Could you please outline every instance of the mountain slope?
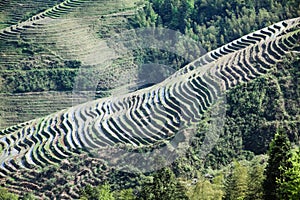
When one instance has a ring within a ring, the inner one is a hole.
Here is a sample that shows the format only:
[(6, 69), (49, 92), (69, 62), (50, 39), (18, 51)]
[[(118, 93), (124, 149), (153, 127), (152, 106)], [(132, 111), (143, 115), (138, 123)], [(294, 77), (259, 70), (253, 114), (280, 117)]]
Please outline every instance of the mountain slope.
[[(203, 113), (221, 97), (224, 92), (243, 82), (247, 82), (265, 74), (273, 68), (278, 62), (282, 61), (284, 55), (296, 49), (295, 46), (299, 45), (299, 30), (282, 23), (285, 28), (282, 35), (266, 37), (267, 33), (258, 35), (262, 40), (256, 44), (251, 44), (220, 57), (213, 62), (206, 64), (201, 67), (195, 66), (188, 72), (179, 76), (175, 79), (171, 78), (151, 87), (124, 95), (96, 100), (70, 108), (37, 120), (31, 121), (2, 131), (1, 145), (3, 150), (1, 157), (2, 167), (1, 171), (3, 178), (13, 176), (20, 171), (23, 175), (28, 170), (29, 174), (32, 168), (41, 169), (47, 165), (60, 166), (62, 161), (80, 154), (79, 150), (96, 153), (94, 156), (104, 159), (116, 159), (117, 167), (122, 166), (123, 157), (111, 157), (110, 151), (106, 152), (108, 146), (115, 147), (123, 153), (125, 157), (132, 154), (131, 150), (127, 153), (125, 148), (117, 145), (129, 145), (136, 149), (142, 148), (153, 149), (153, 157), (161, 151), (159, 143), (168, 141), (176, 148), (176, 143), (171, 142), (174, 138), (200, 121)], [(19, 183), (12, 183), (10, 179), (7, 184), (11, 184), (12, 188), (18, 188)], [(290, 20), (297, 24), (299, 26), (299, 18)], [(173, 153), (174, 149), (167, 153), (169, 158)], [(37, 181), (34, 186), (39, 188)], [(23, 176), (29, 182), (30, 178)], [(132, 166), (137, 166), (134, 161)], [(126, 163), (129, 167), (131, 163)]]

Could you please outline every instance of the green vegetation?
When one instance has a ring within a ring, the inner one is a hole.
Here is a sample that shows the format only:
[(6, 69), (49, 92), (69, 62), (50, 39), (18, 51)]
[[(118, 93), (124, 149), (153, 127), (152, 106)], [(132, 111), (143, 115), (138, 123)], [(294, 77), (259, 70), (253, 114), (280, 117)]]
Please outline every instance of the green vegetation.
[(106, 184), (99, 186), (95, 188), (93, 188), (89, 185), (85, 187), (86, 188), (82, 191), (81, 198), (79, 199), (84, 200), (96, 199), (103, 200), (114, 200), (114, 198), (110, 190), (110, 185)]
[(36, 200), (36, 199), (32, 193), (28, 193), (24, 195), (22, 199), (23, 200)]
[(233, 168), (229, 176), (226, 189), (226, 194), (225, 199), (229, 200), (232, 199), (245, 199), (247, 190), (247, 178), (248, 180), (247, 168), (239, 163), (237, 162), (235, 162), (233, 166)]
[(0, 72), (0, 76), (5, 80), (2, 86), (2, 92), (8, 92), (8, 91), (16, 93), (32, 92), (49, 91), (49, 90), (56, 91), (69, 91), (73, 89), (73, 86), (76, 75), (77, 74), (75, 70), (61, 69), (56, 69), (52, 70), (38, 70), (22, 71)]
[(224, 186), (223, 184), (224, 178), (222, 174), (221, 174), (219, 175), (218, 175), (211, 180), (207, 179), (207, 178), (200, 176), (200, 180), (199, 178), (198, 181), (195, 186), (190, 187), (189, 191), (188, 196), (190, 200), (196, 200), (200, 199), (207, 200), (222, 200), (223, 197), (225, 193), (224, 192)]
[(296, 17), (300, 15), (299, 6), (299, 2), (295, 0), (282, 1), (270, 0), (255, 1), (255, 0), (244, 1), (240, 0), (204, 0), (189, 0), (185, 1), (171, 0), (149, 0), (143, 10), (139, 12), (134, 22), (134, 26), (140, 27), (149, 26), (160, 26), (169, 28), (173, 30), (177, 30), (201, 42), (204, 48), (208, 50), (212, 50), (219, 46), (229, 42), (255, 30), (259, 29), (284, 19)]
[(249, 161), (245, 160), (235, 161), (228, 167), (220, 171), (211, 171), (205, 175), (200, 172), (197, 176), (196, 182), (186, 181), (176, 178), (172, 171), (168, 168), (162, 169), (149, 175), (151, 181), (144, 181), (140, 186), (135, 188), (137, 195), (132, 194), (132, 189), (123, 190), (129, 196), (125, 198), (120, 191), (116, 190), (112, 192), (107, 184), (93, 188), (88, 185), (82, 195), (82, 199), (88, 193), (97, 196), (103, 194), (109, 194), (110, 198), (123, 199), (143, 199), (147, 200), (154, 199), (187, 199), (194, 200), (198, 199), (205, 200), (243, 200), (289, 199), (296, 200), (299, 196), (299, 163), (299, 147), (292, 150), (288, 139), (284, 133), (281, 132), (276, 134), (270, 145), (268, 153), (269, 158), (267, 163), (265, 162), (266, 158), (263, 156), (256, 157)]
[(289, 199), (286, 191), (281, 189), (281, 185), (290, 179), (285, 176), (285, 172), (291, 168), (291, 161), (290, 163), (291, 155), (291, 146), (289, 140), (286, 135), (287, 134), (281, 133), (276, 134), (274, 140), (270, 144), (268, 165), (267, 165), (265, 173), (266, 174), (266, 178), (264, 182), (265, 200), (285, 199)]
[(279, 168), (283, 171), (282, 177), (284, 177), (284, 178), (280, 180), (276, 180), (279, 185), (279, 189), (280, 199), (286, 198), (291, 200), (295, 200), (299, 199), (300, 193), (300, 150), (299, 148), (292, 152), (292, 157), (287, 161), (291, 163), (291, 166), (288, 168), (282, 168), (284, 167)]
[(128, 200), (134, 200), (136, 199), (133, 193), (133, 190), (131, 189), (125, 189), (118, 191), (112, 191), (110, 187), (111, 187), (108, 183), (104, 183), (106, 184), (95, 187), (90, 186), (92, 185), (88, 185), (80, 192), (81, 196), (80, 199), (83, 200)]
[(174, 174), (169, 168), (164, 168), (150, 175), (150, 179), (142, 184), (137, 191), (138, 195), (134, 195), (133, 189), (126, 189), (111, 191), (110, 185), (106, 183), (106, 184), (95, 187), (88, 185), (81, 192), (81, 199), (90, 199), (113, 200), (132, 200), (136, 199), (151, 200), (172, 199), (176, 200), (176, 199), (180, 200), (189, 199), (185, 193), (185, 189), (183, 185), (176, 179)]
[(14, 194), (7, 191), (8, 190), (4, 188), (0, 188), (0, 199), (3, 200), (36, 200), (36, 199), (32, 193), (27, 193), (22, 197), (19, 196)]
[[(205, 159), (199, 156), (204, 137), (203, 131), (209, 123), (208, 116), (199, 126), (199, 130), (192, 139), (191, 146), (183, 157), (177, 159), (170, 168), (144, 175), (116, 174), (112, 171), (108, 171), (103, 164), (94, 165), (93, 161), (82, 159), (72, 160), (71, 164), (65, 164), (59, 169), (46, 169), (42, 172), (33, 172), (22, 181), (39, 182), (43, 184), (39, 191), (33, 185), (31, 190), (35, 196), (46, 197), (47, 195), (58, 198), (63, 192), (70, 193), (72, 198), (80, 198), (74, 194), (80, 194), (81, 199), (118, 199), (122, 200), (141, 199), (201, 199), (205, 200), (268, 199), (299, 199), (300, 191), (300, 149), (292, 149), (293, 145), (298, 143), (300, 130), (299, 113), (299, 97), (300, 56), (292, 53), (269, 74), (250, 83), (240, 85), (227, 93), (226, 117), (224, 130), (215, 146)], [(237, 0), (150, 0), (142, 2), (137, 6), (145, 5), (136, 15), (125, 18), (109, 17), (100, 17), (104, 26), (93, 26), (100, 38), (108, 37), (117, 32), (128, 28), (149, 27), (164, 27), (178, 31), (199, 42), (209, 51), (248, 33), (284, 19), (300, 16), (300, 5), (298, 0), (251, 0), (247, 1)], [(0, 41), (0, 48), (6, 50), (0, 56), (2, 61), (0, 75), (0, 93), (16, 93), (50, 91), (72, 91), (75, 78), (79, 79), (83, 88), (88, 88), (93, 78), (99, 76), (92, 68), (84, 72), (78, 78), (78, 70), (83, 65), (81, 60), (63, 60), (58, 57), (49, 57), (50, 62), (42, 62), (38, 57), (46, 52), (47, 47), (33, 42), (32, 41)], [(135, 52), (134, 59), (135, 63), (162, 63), (177, 69), (198, 56), (200, 49), (182, 45), (187, 51), (181, 57), (167, 52), (150, 49)], [(61, 1), (44, 1), (35, 5), (35, 1), (31, 1), (32, 10), (28, 10), (14, 19), (0, 12), (0, 27), (5, 27), (30, 17), (31, 13), (35, 14), (41, 9), (45, 9)], [(126, 62), (113, 66), (120, 71), (109, 72), (106, 77), (99, 77), (102, 84), (98, 89), (106, 91), (116, 87), (117, 73), (121, 74)], [(0, 199), (19, 199), (16, 195), (10, 193), (5, 189), (0, 189)], [(80, 191), (74, 183), (81, 184), (86, 182), (93, 183)], [(110, 184), (104, 184), (106, 176), (112, 179), (113, 175), (116, 180)], [(83, 173), (86, 165), (92, 171), (86, 170), (90, 176), (77, 175)], [(21, 175), (17, 173), (11, 182), (22, 180)], [(4, 55), (6, 51), (14, 52), (11, 57)], [(32, 195), (28, 195), (22, 199), (33, 199)], [(33, 110), (30, 110), (32, 116), (37, 117)], [(107, 5), (101, 2), (104, 11)], [(85, 16), (75, 12), (74, 16)], [(266, 158), (265, 153), (269, 155), (268, 164)], [(12, 5), (11, 12), (16, 11)], [(108, 9), (104, 12), (115, 12)]]
[(148, 200), (172, 199), (177, 200), (184, 200), (189, 198), (186, 196), (184, 188), (176, 178), (174, 174), (170, 169), (167, 168), (165, 169), (160, 170), (153, 175), (153, 181), (144, 185), (141, 190), (139, 195), (139, 199)]
[(0, 188), (0, 199), (3, 200), (18, 200), (18, 196), (14, 194), (8, 192), (7, 189), (3, 188)]

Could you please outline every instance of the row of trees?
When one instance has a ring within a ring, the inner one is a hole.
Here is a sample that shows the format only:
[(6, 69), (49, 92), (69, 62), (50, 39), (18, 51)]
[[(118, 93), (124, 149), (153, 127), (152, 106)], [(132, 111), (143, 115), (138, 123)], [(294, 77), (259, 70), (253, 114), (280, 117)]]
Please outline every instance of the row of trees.
[(67, 91), (72, 90), (75, 78), (77, 73), (75, 70), (63, 69), (55, 69), (53, 70), (41, 70), (19, 71), (15, 71), (7, 73), (0, 73), (0, 77), (4, 79), (4, 83), (0, 85), (2, 87), (0, 88), (1, 92), (11, 92), (15, 93), (30, 92), (34, 92), (54, 90), (59, 91)]
[[(16, 69), (14, 68), (0, 72), (0, 92), (3, 93), (12, 92), (10, 93), (34, 92), (54, 90), (59, 91), (69, 91), (73, 89), (73, 85), (79, 69), (81, 65), (81, 61), (71, 60), (67, 60), (62, 63), (54, 62), (48, 65), (48, 69), (42, 69), (38, 66), (36, 66), (29, 64), (25, 64), (21, 65), (23, 69)], [(88, 78), (85, 79), (88, 80)]]
[(178, 30), (183, 33), (188, 35), (194, 39), (200, 41), (206, 49), (210, 50), (250, 32), (284, 19), (295, 17), (300, 15), (299, 10), (299, 3), (295, 0), (280, 1), (272, 0), (255, 1), (255, 0), (244, 1), (240, 0), (189, 0), (185, 1), (173, 0), (149, 0), (149, 2), (142, 11), (141, 10), (134, 21), (134, 26), (138, 26), (142, 27), (149, 26), (160, 26), (169, 28), (174, 30)]
[(112, 191), (110, 185), (106, 183), (106, 184), (96, 187), (92, 187), (88, 184), (81, 192), (81, 198), (79, 199), (86, 200), (90, 199), (113, 200), (133, 200), (137, 199), (146, 200), (160, 200), (164, 199), (185, 200), (189, 200), (185, 193), (185, 189), (181, 183), (177, 180), (173, 172), (169, 168), (165, 168), (158, 171), (153, 174), (152, 179), (145, 183), (139, 188), (135, 192), (131, 189), (127, 189)]

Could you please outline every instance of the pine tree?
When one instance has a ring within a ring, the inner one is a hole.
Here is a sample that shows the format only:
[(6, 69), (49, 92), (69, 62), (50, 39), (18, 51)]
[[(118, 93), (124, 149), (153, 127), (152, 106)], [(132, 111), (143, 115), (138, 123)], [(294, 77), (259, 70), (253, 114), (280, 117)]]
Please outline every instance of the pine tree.
[(269, 156), (268, 163), (266, 168), (265, 173), (266, 178), (263, 184), (264, 192), (264, 199), (267, 200), (275, 200), (280, 199), (279, 196), (286, 196), (284, 195), (286, 194), (281, 194), (279, 195), (280, 189), (279, 191), (280, 185), (279, 183), (285, 180), (284, 174), (284, 170), (286, 170), (290, 168), (291, 167), (291, 163), (289, 159), (291, 158), (291, 145), (289, 140), (286, 134), (281, 132), (276, 134), (273, 140), (271, 141), (268, 154)]

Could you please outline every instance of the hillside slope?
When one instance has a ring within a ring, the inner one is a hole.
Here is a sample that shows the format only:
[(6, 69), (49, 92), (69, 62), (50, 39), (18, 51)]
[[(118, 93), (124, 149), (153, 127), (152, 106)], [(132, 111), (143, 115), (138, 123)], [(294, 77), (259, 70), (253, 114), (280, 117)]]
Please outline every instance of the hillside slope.
[[(15, 133), (19, 130), (26, 130), (20, 133), (30, 133), (31, 129), (26, 127), (34, 127), (41, 131), (31, 140), (26, 140), (22, 144), (21, 135), (7, 135), (7, 140), (0, 150), (2, 152), (6, 144), (20, 143), (17, 149), (27, 149), (34, 146), (32, 158), (26, 157), (29, 162), (36, 162), (39, 167), (35, 170), (20, 170), (17, 163), (3, 165), (1, 185), (22, 196), (26, 192), (32, 192), (40, 198), (79, 198), (80, 190), (89, 184), (95, 186), (108, 180), (116, 188), (135, 188), (140, 186), (146, 174), (121, 172), (111, 168), (110, 163), (91, 156), (89, 151), (74, 150), (70, 144), (83, 144), (74, 137), (63, 137), (74, 124), (69, 115), (60, 115), (54, 119), (46, 116), (77, 104), (86, 102), (121, 91), (129, 92), (128, 85), (137, 88), (136, 84), (139, 71), (138, 63), (154, 63), (163, 60), (162, 64), (166, 64), (175, 68), (183, 67), (197, 56), (203, 46), (208, 50), (217, 49), (175, 73), (171, 78), (177, 78), (194, 67), (211, 61), (215, 62), (221, 57), (227, 54), (226, 49), (236, 50), (241, 48), (240, 43), (228, 43), (242, 36), (282, 20), (298, 17), (300, 5), (297, 0), (281, 1), (243, 1), (235, 0), (225, 1), (203, 0), (188, 1), (166, 0), (151, 0), (144, 2), (127, 1), (83, 0), (49, 1), (45, 0), (35, 1), (5, 0), (0, 3), (0, 130), (9, 128), (1, 134)], [(251, 82), (242, 83), (228, 92), (226, 98), (226, 117), (224, 125), (216, 143), (203, 159), (202, 155), (206, 134), (216, 134), (210, 128), (211, 120), (210, 116), (205, 116), (184, 155), (178, 158), (171, 166), (176, 175), (188, 179), (196, 178), (199, 171), (204, 174), (213, 169), (221, 169), (235, 159), (244, 159), (251, 160), (255, 154), (265, 154), (269, 143), (278, 130), (285, 130), (294, 144), (298, 144), (300, 132), (299, 55), (296, 51), (283, 56), (283, 62), (277, 63), (269, 73)], [(150, 27), (155, 26), (179, 30), (185, 36), (196, 40), (181, 57), (162, 50), (142, 49), (122, 52), (122, 48), (118, 49), (114, 36), (131, 28)], [(233, 81), (240, 76), (244, 72), (237, 69), (237, 73), (225, 72), (225, 80)], [(77, 112), (79, 119), (86, 114), (90, 117), (99, 114), (80, 109), (83, 113)], [(107, 138), (112, 133), (120, 130), (110, 130), (115, 124), (109, 123)], [(277, 56), (272, 54), (271, 59), (263, 54), (257, 54), (269, 62)], [(263, 33), (255, 39), (252, 44), (264, 39)], [(265, 51), (266, 47), (258, 45), (256, 51)], [(17, 125), (33, 119), (29, 124)], [(230, 44), (223, 48), (218, 48), (225, 44)], [(232, 59), (230, 63), (239, 61)], [(147, 76), (153, 75), (146, 71)], [(56, 126), (57, 121), (63, 122)]]
[[(11, 190), (19, 187), (21, 183), (29, 184), (38, 190), (44, 184), (34, 181), (26, 175), (36, 171), (43, 173), (45, 166), (59, 166), (71, 159), (84, 155), (83, 151), (95, 156), (98, 161), (97, 164), (104, 162), (115, 162), (116, 164), (107, 167), (119, 167), (123, 170), (123, 165), (128, 169), (139, 169), (139, 164), (142, 164), (142, 171), (146, 167), (151, 167), (145, 170), (153, 170), (151, 165), (156, 166), (157, 162), (150, 159), (165, 155), (167, 159), (161, 158), (167, 162), (175, 162), (171, 158), (180, 146), (180, 137), (186, 138), (186, 131), (194, 128), (203, 118), (204, 113), (221, 97), (224, 92), (233, 88), (240, 83), (247, 82), (265, 74), (273, 69), (275, 65), (281, 62), (285, 55), (297, 49), (299, 42), (299, 27), (300, 19), (297, 18), (281, 22), (275, 26), (284, 33), (277, 35), (273, 32), (269, 34), (264, 31), (257, 31), (252, 38), (240, 39), (245, 44), (239, 49), (232, 50), (216, 60), (200, 66), (195, 63), (190, 71), (175, 78), (170, 78), (154, 86), (124, 95), (100, 99), (63, 110), (40, 119), (27, 122), (2, 131), (1, 144), (2, 148), (1, 163), (1, 175), (6, 184)], [(151, 152), (149, 161), (145, 160), (146, 166), (141, 161), (143, 156), (133, 152), (141, 149)], [(12, 177), (16, 178), (17, 173), (18, 182), (8, 179)], [(250, 43), (254, 39), (261, 40), (257, 43)], [(238, 58), (242, 59), (238, 62), (234, 61)], [(169, 149), (172, 145), (175, 150)], [(123, 156), (119, 156), (122, 151)], [(138, 159), (138, 164), (134, 160)], [(90, 182), (93, 177), (89, 177)]]
[[(26, 2), (15, 0), (1, 3), (1, 16), (3, 16), (3, 27), (0, 31), (0, 82), (1, 104), (0, 127), (4, 128), (20, 122), (46, 115), (52, 111), (56, 111), (73, 105), (69, 99), (74, 98), (81, 102), (93, 99), (95, 94), (85, 97), (79, 94), (71, 94), (75, 83), (78, 78), (77, 74), (87, 73), (84, 82), (88, 79), (99, 79), (99, 75), (104, 83), (98, 87), (107, 88), (107, 80), (116, 81), (114, 85), (110, 83), (110, 89), (125, 83), (120, 81), (120, 76), (134, 74), (136, 69), (131, 55), (118, 55), (112, 48), (108, 47), (105, 40), (114, 35), (129, 28), (128, 19), (132, 17), (137, 7), (134, 1), (63, 1), (44, 1), (30, 1)], [(26, 107), (27, 101), (36, 103), (36, 109)], [(118, 70), (123, 66), (127, 66), (127, 72)], [(62, 104), (55, 103), (57, 99), (61, 99)], [(15, 99), (8, 93), (14, 93)], [(96, 72), (98, 75), (91, 78)], [(44, 91), (57, 91), (55, 92), (43, 92)], [(40, 102), (36, 97), (41, 98)], [(81, 90), (90, 90), (84, 88)]]

